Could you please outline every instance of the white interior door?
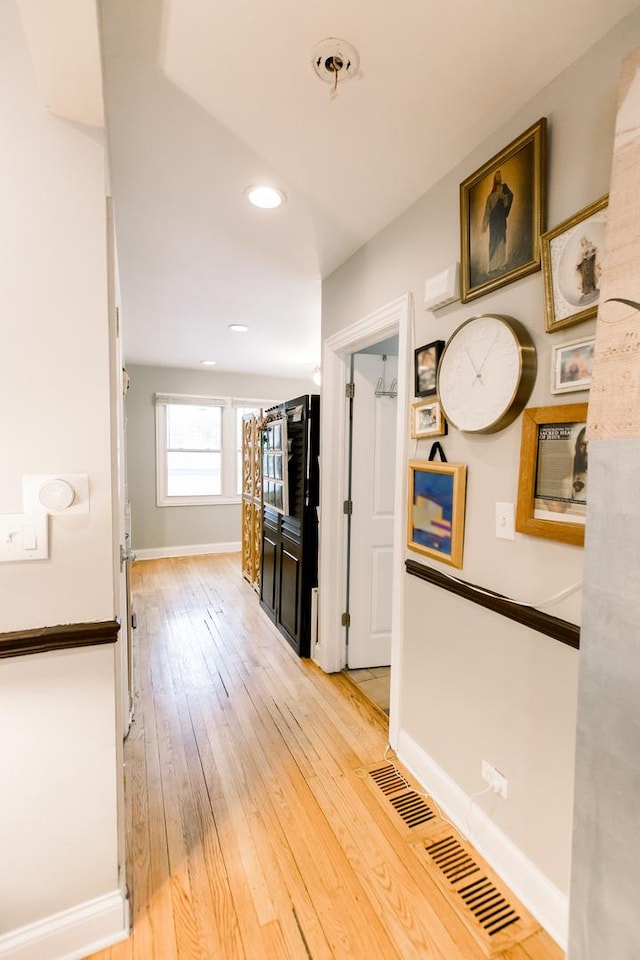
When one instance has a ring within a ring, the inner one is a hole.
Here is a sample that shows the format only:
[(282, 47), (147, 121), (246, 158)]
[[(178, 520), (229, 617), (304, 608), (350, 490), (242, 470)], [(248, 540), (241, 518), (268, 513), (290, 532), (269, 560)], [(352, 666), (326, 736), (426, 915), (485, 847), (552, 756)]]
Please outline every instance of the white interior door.
[[(373, 354), (354, 354), (354, 384), (352, 454), (352, 503), (349, 585), (349, 601), (350, 623), (348, 639), (347, 662), (350, 669), (390, 665), (391, 656), (393, 557), (393, 543), (397, 399), (386, 396), (375, 397), (376, 386), (383, 373), (382, 356)], [(384, 377), (387, 385), (397, 377), (398, 366), (397, 357), (388, 357), (384, 366)]]

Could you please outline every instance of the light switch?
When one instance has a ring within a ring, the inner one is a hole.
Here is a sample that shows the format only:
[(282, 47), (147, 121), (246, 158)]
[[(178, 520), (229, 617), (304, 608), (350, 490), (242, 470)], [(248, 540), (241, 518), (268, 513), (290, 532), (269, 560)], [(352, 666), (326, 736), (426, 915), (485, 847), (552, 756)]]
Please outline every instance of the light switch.
[(495, 516), (496, 528), (496, 538), (515, 540), (515, 521), (514, 504), (506, 502), (496, 502), (495, 506), (496, 512)]
[(35, 525), (31, 523), (25, 523), (22, 527), (22, 550), (31, 552), (37, 550), (37, 530)]
[(38, 513), (36, 514), (10, 514), (0, 515), (0, 562), (9, 562), (44, 559), (48, 559), (48, 514)]

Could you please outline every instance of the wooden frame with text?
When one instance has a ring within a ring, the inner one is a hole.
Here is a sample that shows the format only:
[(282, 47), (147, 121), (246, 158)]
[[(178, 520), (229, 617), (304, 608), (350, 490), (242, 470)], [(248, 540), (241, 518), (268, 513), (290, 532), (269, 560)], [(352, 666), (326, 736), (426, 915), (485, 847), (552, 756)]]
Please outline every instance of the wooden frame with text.
[(535, 408), (527, 408), (523, 411), (516, 523), (516, 530), (521, 533), (552, 539), (580, 546), (584, 544), (587, 488), (587, 442), (585, 436), (587, 403), (578, 403)]

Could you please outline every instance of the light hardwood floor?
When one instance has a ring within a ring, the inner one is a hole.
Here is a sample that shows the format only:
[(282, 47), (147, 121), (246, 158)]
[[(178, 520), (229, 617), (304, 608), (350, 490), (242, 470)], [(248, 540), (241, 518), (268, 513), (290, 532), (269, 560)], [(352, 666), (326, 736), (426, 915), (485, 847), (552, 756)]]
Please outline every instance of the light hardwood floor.
[[(95, 955), (93, 960), (250, 960), (478, 960), (487, 955), (418, 858), (406, 834), (386, 812), (366, 769), (386, 758), (387, 720), (343, 675), (326, 676), (311, 663), (297, 658), (260, 609), (256, 596), (241, 577), (237, 555), (136, 562), (133, 567), (133, 587), (138, 626), (135, 636), (135, 720), (125, 746), (127, 865), (134, 931), (129, 939)], [(522, 942), (499, 954), (504, 960), (560, 960), (562, 953), (540, 929)]]

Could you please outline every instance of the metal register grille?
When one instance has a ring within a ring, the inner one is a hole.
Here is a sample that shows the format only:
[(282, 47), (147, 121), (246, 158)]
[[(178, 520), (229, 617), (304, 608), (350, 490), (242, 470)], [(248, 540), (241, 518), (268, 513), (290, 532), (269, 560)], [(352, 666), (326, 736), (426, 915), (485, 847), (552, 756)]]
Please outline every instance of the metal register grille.
[(386, 797), (406, 825), (411, 829), (435, 819), (436, 815), (422, 796), (410, 788), (409, 784), (395, 768), (391, 763), (386, 766), (369, 771), (371, 777)]
[(518, 902), (515, 898), (506, 896), (500, 888), (497, 877), (484, 861), (452, 831), (447, 821), (411, 785), (392, 763), (384, 763), (368, 768), (369, 780), (376, 788), (375, 793), (399, 829), (406, 829), (406, 839), (433, 880), (440, 888), (455, 911), (488, 957), (496, 957), (539, 930), (539, 925)]
[[(447, 837), (437, 842), (425, 846), (425, 851), (431, 858), (452, 885), (456, 886), (458, 894), (479, 924), (489, 936), (493, 936), (521, 919), (518, 912), (492, 882), (484, 875), (471, 855), (454, 837)], [(473, 874), (481, 874), (467, 885), (459, 886)]]

